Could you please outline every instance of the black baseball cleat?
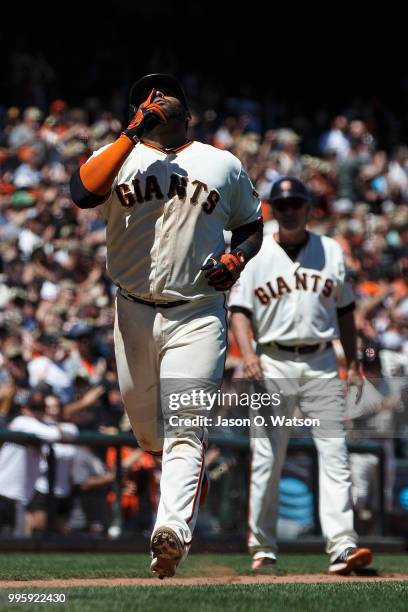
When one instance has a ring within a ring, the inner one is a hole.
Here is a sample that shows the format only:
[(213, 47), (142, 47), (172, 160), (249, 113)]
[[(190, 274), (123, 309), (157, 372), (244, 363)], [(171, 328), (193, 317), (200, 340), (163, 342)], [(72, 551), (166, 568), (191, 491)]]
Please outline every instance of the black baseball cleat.
[(179, 538), (173, 529), (166, 527), (160, 527), (152, 534), (151, 547), (152, 560), (150, 568), (153, 573), (157, 574), (158, 578), (161, 579), (174, 576), (176, 568), (183, 556), (183, 548)]
[(372, 551), (368, 548), (363, 548), (349, 547), (342, 552), (330, 565), (328, 570), (329, 574), (338, 575), (347, 575), (354, 571), (360, 570), (364, 568), (372, 562)]

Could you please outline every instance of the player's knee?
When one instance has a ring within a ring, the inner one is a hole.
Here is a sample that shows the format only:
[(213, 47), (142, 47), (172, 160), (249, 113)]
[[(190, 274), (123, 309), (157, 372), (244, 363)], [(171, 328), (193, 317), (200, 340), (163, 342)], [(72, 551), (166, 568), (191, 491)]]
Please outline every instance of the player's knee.
[(137, 441), (140, 448), (144, 451), (154, 456), (162, 456), (163, 451), (162, 447), (158, 447), (157, 443), (155, 444), (151, 443), (146, 437), (140, 436), (141, 437), (137, 437)]
[(145, 452), (153, 456), (161, 457), (163, 453), (163, 449), (159, 449), (151, 447), (148, 445), (142, 445), (138, 440), (139, 447)]
[(189, 432), (186, 434), (178, 431), (178, 435), (173, 436), (172, 438), (168, 438), (166, 446), (166, 452), (170, 452), (174, 450), (179, 450), (181, 446), (184, 449), (189, 448), (200, 449), (200, 450), (204, 447), (205, 450), (206, 445), (203, 441), (201, 436), (195, 433)]
[(145, 452), (153, 456), (158, 457), (162, 457), (163, 453), (163, 450), (155, 450), (143, 449), (144, 451)]

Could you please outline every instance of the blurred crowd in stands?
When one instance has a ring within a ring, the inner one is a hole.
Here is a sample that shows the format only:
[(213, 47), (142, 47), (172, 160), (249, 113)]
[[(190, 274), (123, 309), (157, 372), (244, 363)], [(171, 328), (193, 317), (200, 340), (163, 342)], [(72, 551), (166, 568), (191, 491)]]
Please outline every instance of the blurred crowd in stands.
[[(0, 107), (0, 426), (36, 433), (51, 442), (85, 429), (107, 433), (130, 430), (119, 393), (113, 348), (113, 300), (116, 289), (105, 274), (105, 228), (98, 208), (79, 211), (70, 200), (68, 184), (72, 172), (96, 149), (116, 139), (123, 125), (114, 113), (97, 108), (72, 108), (63, 100), (55, 99), (48, 108)], [(275, 230), (267, 200), (273, 181), (281, 175), (295, 175), (306, 182), (313, 196), (310, 229), (332, 236), (341, 244), (356, 294), (360, 357), (368, 375), (388, 381), (392, 394), (403, 395), (408, 371), (408, 146), (398, 142), (397, 121), (387, 120), (394, 127), (392, 145), (385, 150), (378, 145), (378, 133), (385, 128), (353, 109), (337, 116), (320, 118), (316, 123), (298, 117), (279, 124), (279, 113), (267, 118), (255, 100), (228, 99), (222, 109), (206, 108), (193, 109), (190, 136), (231, 152), (241, 158), (262, 198), (266, 235)], [(104, 511), (114, 500), (113, 484), (114, 455), (86, 447), (55, 443), (55, 452), (60, 462), (57, 487), (61, 531), (78, 527), (103, 532), (109, 523)], [(25, 533), (45, 529), (47, 488), (46, 465), (39, 449), (26, 447), (19, 461), (30, 463), (32, 470), (27, 491), (22, 486), (12, 499), (9, 484), (17, 477), (6, 455), (14, 450), (9, 442), (0, 450), (0, 523), (12, 525), (10, 500), (29, 507), (25, 519)], [(124, 449), (122, 459), (126, 477), (121, 502), (126, 516), (148, 530), (156, 502), (159, 463), (141, 450)], [(209, 462), (218, 478), (227, 473), (235, 461), (214, 446)], [(69, 503), (73, 488), (80, 492), (86, 512), (74, 512)], [(231, 337), (228, 370), (239, 373), (239, 357)], [(42, 433), (33, 422), (48, 422), (51, 429)], [(391, 438), (394, 426), (391, 422), (387, 430)]]

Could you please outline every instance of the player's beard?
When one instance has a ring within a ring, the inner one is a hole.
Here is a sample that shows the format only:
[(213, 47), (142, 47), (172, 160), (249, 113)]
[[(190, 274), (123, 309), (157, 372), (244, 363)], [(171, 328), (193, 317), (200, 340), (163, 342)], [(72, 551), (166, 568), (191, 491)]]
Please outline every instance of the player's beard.
[(152, 137), (154, 133), (157, 135), (164, 132), (168, 132), (170, 130), (177, 129), (181, 125), (187, 129), (188, 123), (189, 113), (181, 103), (175, 104), (167, 104), (164, 109), (166, 113), (167, 118), (165, 122), (161, 121), (157, 116), (153, 115), (146, 120), (146, 125), (143, 134), (144, 137)]
[(166, 105), (165, 110), (167, 116), (167, 120), (178, 120), (183, 122), (187, 120), (187, 115), (188, 115), (187, 111), (184, 106), (180, 103), (170, 104)]

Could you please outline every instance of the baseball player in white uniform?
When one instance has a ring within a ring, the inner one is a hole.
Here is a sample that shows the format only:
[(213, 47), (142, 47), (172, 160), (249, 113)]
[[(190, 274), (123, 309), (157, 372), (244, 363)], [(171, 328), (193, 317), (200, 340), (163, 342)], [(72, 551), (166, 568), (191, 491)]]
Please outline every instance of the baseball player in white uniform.
[[(362, 380), (356, 358), (356, 331), (353, 312), (354, 304), (352, 289), (347, 281), (341, 248), (333, 239), (307, 231), (306, 226), (310, 207), (308, 191), (301, 181), (292, 177), (283, 177), (274, 183), (269, 200), (278, 226), (278, 233), (265, 237), (260, 253), (246, 268), (241, 278), (231, 291), (229, 305), (232, 312), (231, 325), (243, 357), (244, 375), (265, 386), (269, 393), (280, 393), (281, 403), (273, 409), (269, 408), (265, 427), (251, 427), (253, 459), (250, 488), (249, 545), (254, 571), (276, 563), (276, 527), (279, 503), (278, 487), (289, 435), (295, 409), (299, 408), (305, 418), (315, 419), (312, 431), (319, 458), (319, 506), (322, 531), (326, 539), (326, 550), (330, 557), (329, 573), (347, 574), (370, 563), (372, 556), (370, 549), (357, 547), (357, 535), (354, 530), (350, 472), (343, 425), (345, 404), (343, 388), (338, 376), (338, 367), (331, 341), (340, 336), (348, 366), (348, 383), (356, 385), (360, 394)], [(284, 425), (277, 425), (269, 416), (285, 417)], [(256, 350), (251, 335), (251, 327), (257, 343)]]
[[(72, 199), (83, 209), (102, 204), (107, 223), (107, 271), (118, 288), (114, 337), (120, 388), (133, 430), (141, 448), (162, 456), (161, 499), (151, 541), (152, 560), (151, 569), (161, 578), (173, 575), (177, 565), (189, 549), (205, 478), (204, 459), (206, 431), (202, 421), (191, 418), (209, 413), (196, 392), (213, 390), (221, 383), (226, 351), (226, 315), (223, 292), (231, 287), (248, 261), (260, 248), (263, 234), (259, 198), (239, 160), (229, 153), (187, 138), (189, 112), (184, 92), (176, 79), (166, 74), (145, 75), (131, 89), (132, 122), (115, 142), (97, 151), (71, 178)], [(224, 229), (232, 232), (231, 252), (225, 254)], [(164, 419), (165, 439), (157, 425), (161, 411)]]

